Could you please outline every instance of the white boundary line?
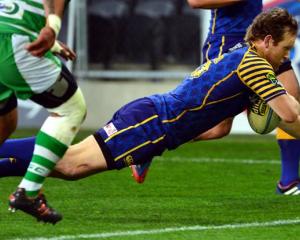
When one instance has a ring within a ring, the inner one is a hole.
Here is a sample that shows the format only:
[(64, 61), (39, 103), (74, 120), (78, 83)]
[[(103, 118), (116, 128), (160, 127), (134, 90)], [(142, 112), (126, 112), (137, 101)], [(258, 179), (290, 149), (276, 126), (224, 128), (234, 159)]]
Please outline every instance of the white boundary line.
[(251, 223), (231, 224), (221, 225), (203, 226), (199, 225), (191, 226), (175, 227), (159, 229), (147, 230), (124, 231), (122, 232), (113, 232), (90, 234), (68, 235), (64, 235), (60, 236), (47, 238), (48, 237), (26, 238), (16, 238), (10, 240), (63, 240), (94, 239), (98, 239), (118, 237), (133, 236), (145, 235), (149, 235), (178, 232), (195, 231), (215, 230), (230, 229), (250, 228), (257, 227), (269, 227), (285, 225), (300, 224), (300, 219), (299, 218), (295, 219), (279, 220), (267, 222), (255, 222)]
[(198, 158), (194, 158), (186, 157), (188, 158), (180, 157), (169, 157), (171, 158), (165, 157), (159, 157), (154, 160), (155, 161), (175, 162), (186, 163), (184, 162), (204, 163), (228, 163), (233, 164), (231, 163), (238, 164), (265, 164), (276, 165), (280, 164), (280, 161), (278, 160), (269, 160), (263, 159), (259, 160), (253, 159), (235, 159), (215, 158), (204, 158), (200, 157)]

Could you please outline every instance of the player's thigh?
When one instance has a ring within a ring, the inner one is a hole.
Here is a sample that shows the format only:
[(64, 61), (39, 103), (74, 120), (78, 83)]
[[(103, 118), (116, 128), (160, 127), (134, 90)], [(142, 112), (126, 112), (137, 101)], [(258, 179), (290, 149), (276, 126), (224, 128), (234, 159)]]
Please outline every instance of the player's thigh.
[(61, 63), (59, 59), (54, 56), (51, 52), (47, 52), (44, 57), (38, 58), (31, 55), (26, 49), (26, 47), (31, 40), (29, 36), (14, 34), (0, 34), (0, 82), (12, 90), (13, 90), (17, 97), (21, 99), (28, 99), (34, 94), (38, 94), (43, 92), (49, 88), (57, 79), (61, 71)]
[(135, 164), (139, 164), (151, 161), (154, 156), (160, 156), (166, 148), (166, 135), (160, 119), (157, 114), (157, 112), (153, 103), (149, 98), (141, 98), (129, 103), (117, 111), (107, 125), (97, 131), (94, 135), (105, 157), (109, 169), (120, 169)]

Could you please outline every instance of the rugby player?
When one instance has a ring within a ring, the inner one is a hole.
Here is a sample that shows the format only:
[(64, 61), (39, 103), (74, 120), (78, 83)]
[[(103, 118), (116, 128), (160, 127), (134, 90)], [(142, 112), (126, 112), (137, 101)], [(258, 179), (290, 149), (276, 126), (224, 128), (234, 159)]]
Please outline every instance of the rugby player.
[[(256, 15), (260, 13), (262, 9), (262, 0), (188, 0), (189, 5), (194, 8), (211, 9), (211, 18), (209, 32), (202, 51), (202, 55), (203, 63), (212, 59), (220, 56), (235, 46), (236, 44), (244, 42), (245, 33), (247, 28), (251, 23)], [(278, 127), (277, 132), (277, 138), (281, 153), (282, 170), (280, 179), (276, 187), (277, 194), (291, 195), (300, 193), (299, 165), (300, 155), (300, 141), (286, 133)], [(277, 78), (283, 85), (287, 91), (299, 101), (300, 99), (300, 91), (298, 81), (291, 65), (291, 61), (287, 59), (276, 72)], [(231, 129), (233, 117), (225, 120), (216, 127), (196, 139), (198, 140), (211, 138), (213, 139), (220, 138), (229, 134)], [(151, 162), (131, 166), (133, 176), (138, 183), (144, 182), (148, 170)]]
[[(280, 126), (290, 134), (300, 139), (300, 107), (297, 101), (287, 93), (283, 86), (276, 80), (275, 72), (288, 57), (296, 38), (298, 28), (296, 20), (285, 10), (277, 8), (258, 15), (248, 29), (246, 36), (247, 44), (241, 45), (234, 50), (209, 61), (199, 67), (174, 90), (164, 94), (158, 94), (136, 100), (127, 104), (117, 111), (109, 122), (93, 134), (77, 144), (70, 146), (63, 158), (57, 164), (52, 176), (72, 180), (81, 178), (107, 170), (120, 169), (135, 164), (141, 164), (151, 161), (153, 157), (161, 155), (165, 150), (171, 150), (198, 137), (204, 139), (206, 132), (226, 119), (234, 117), (249, 106), (251, 96), (256, 95), (266, 101), (282, 120)], [(26, 165), (25, 155), (29, 158), (36, 138), (29, 139), (9, 140), (0, 148), (0, 156), (16, 158), (21, 165)], [(18, 146), (26, 146), (27, 151), (17, 152)]]
[(63, 217), (53, 209), (48, 206), (44, 195), (39, 192), (47, 176), (55, 166), (56, 162), (63, 156), (78, 131), (86, 113), (86, 105), (82, 94), (73, 77), (62, 63), (50, 50), (72, 60), (75, 56), (72, 51), (55, 41), (61, 27), (61, 20), (66, 1), (62, 0), (36, 0), (32, 1), (24, 0), (5, 0), (0, 2), (0, 123), (0, 143), (4, 142), (16, 128), (17, 120), (17, 99), (30, 99), (47, 109), (50, 115), (46, 120), (37, 135), (32, 159), (23, 179), (14, 193), (10, 195), (9, 205), (12, 210), (19, 209), (42, 221), (55, 223)]

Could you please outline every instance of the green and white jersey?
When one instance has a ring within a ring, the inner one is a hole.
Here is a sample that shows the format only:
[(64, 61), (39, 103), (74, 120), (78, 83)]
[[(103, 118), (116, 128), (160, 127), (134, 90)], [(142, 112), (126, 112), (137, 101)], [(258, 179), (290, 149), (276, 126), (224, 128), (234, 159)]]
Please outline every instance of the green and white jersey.
[(15, 33), (23, 35), (28, 35), (32, 37), (36, 37), (40, 31), (45, 25), (46, 21), (44, 8), (43, 5), (43, 0), (0, 0), (0, 33)]

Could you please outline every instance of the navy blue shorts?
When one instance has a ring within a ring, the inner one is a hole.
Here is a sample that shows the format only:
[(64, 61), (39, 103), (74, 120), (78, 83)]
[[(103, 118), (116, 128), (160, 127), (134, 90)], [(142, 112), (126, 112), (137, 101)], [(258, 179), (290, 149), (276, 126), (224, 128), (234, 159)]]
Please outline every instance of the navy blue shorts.
[(158, 116), (153, 102), (148, 98), (141, 98), (129, 103), (118, 110), (107, 124), (94, 133), (94, 136), (98, 143), (103, 153), (108, 165), (108, 169), (120, 169), (133, 164), (138, 164), (150, 161), (155, 156), (160, 156), (166, 148), (165, 138), (166, 136), (162, 127), (162, 124)]

